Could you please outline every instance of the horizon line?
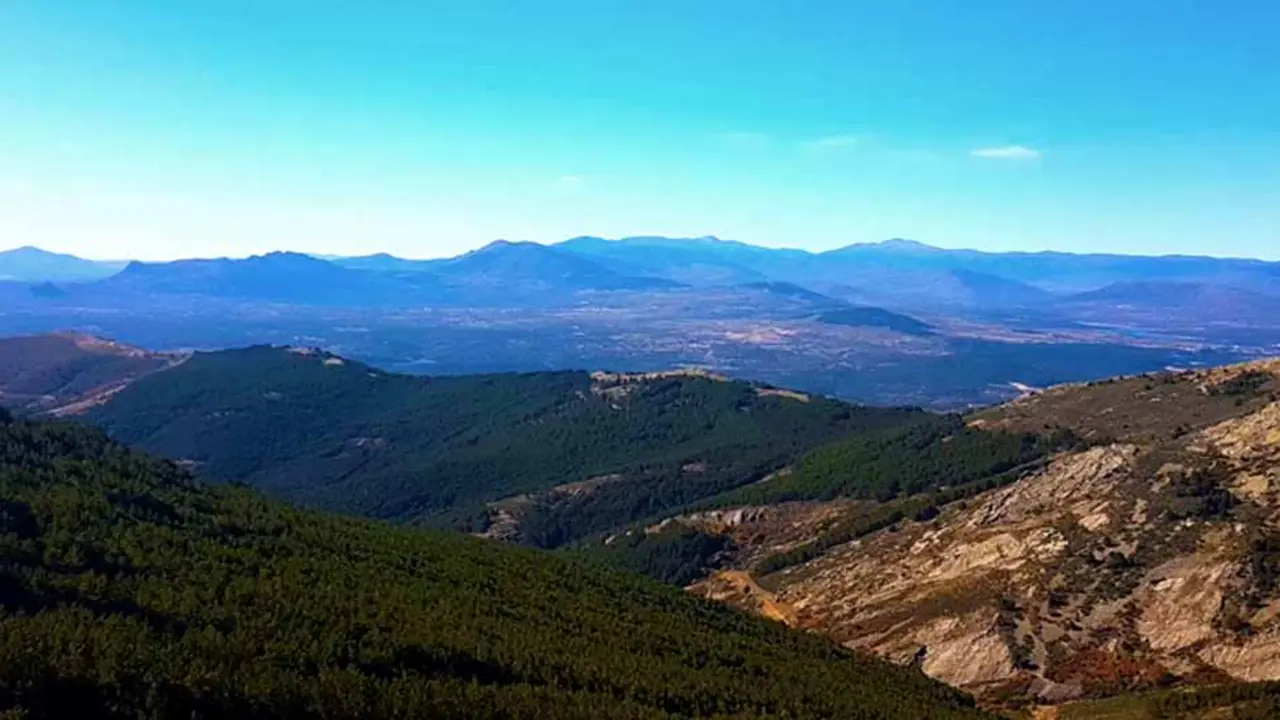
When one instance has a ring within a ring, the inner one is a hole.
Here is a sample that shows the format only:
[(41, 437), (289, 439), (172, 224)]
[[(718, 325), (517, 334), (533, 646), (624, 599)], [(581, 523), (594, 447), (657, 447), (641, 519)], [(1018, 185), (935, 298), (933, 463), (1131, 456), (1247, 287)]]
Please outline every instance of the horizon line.
[(1080, 252), (1050, 248), (1003, 250), (985, 250), (969, 247), (948, 247), (901, 237), (894, 237), (878, 241), (855, 242), (823, 250), (813, 250), (794, 246), (758, 244), (725, 238), (712, 234), (681, 236), (639, 234), (614, 237), (579, 235), (552, 242), (498, 238), (452, 255), (421, 256), (399, 255), (383, 250), (349, 254), (311, 251), (284, 247), (241, 255), (199, 255), (157, 259), (98, 257), (47, 249), (31, 244), (0, 248), (0, 255), (24, 250), (69, 257), (102, 264), (161, 264), (192, 260), (245, 260), (279, 253), (303, 255), (325, 261), (344, 260), (382, 256), (414, 262), (426, 262), (452, 259), (494, 246), (530, 244), (553, 249), (572, 240), (591, 239), (613, 243), (642, 240), (663, 240), (689, 243), (707, 241), (768, 251), (797, 252), (815, 257), (857, 248), (896, 247), (913, 248), (920, 252), (953, 253), (967, 253), (998, 256), (1055, 255), (1094, 257), (1171, 259), (1201, 259), (1268, 263), (1280, 263), (1280, 257), (1273, 259), (1255, 256), (1202, 253)]

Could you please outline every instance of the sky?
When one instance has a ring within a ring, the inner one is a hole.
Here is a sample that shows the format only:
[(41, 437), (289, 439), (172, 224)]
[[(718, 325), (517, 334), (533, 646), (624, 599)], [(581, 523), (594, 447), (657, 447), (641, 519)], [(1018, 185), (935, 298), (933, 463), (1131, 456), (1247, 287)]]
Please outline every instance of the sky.
[(1232, 255), (1280, 259), (1280, 7), (1270, 0), (1076, 0), (1049, 4), (1024, 0), (562, 0), (524, 1), (164, 0), (0, 0), (0, 248), (33, 245), (99, 259), (244, 256), (279, 249), (343, 255), (385, 251), (408, 257), (446, 257), (500, 238), (551, 242), (578, 235), (713, 235), (764, 245), (823, 249), (902, 236), (943, 247)]

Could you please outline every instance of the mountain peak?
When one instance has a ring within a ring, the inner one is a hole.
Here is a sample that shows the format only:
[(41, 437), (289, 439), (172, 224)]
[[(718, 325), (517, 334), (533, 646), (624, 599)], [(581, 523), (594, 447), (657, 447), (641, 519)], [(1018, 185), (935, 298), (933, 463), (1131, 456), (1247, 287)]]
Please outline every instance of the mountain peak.
[(893, 238), (876, 242), (855, 243), (822, 253), (823, 255), (864, 253), (874, 253), (904, 255), (920, 255), (937, 254), (946, 252), (940, 248), (917, 241), (903, 238)]
[(516, 241), (504, 239), (497, 239), (464, 255), (474, 255), (501, 252), (515, 250), (536, 251), (540, 249), (545, 250), (552, 249), (547, 246), (530, 241)]
[(23, 246), (2, 251), (0, 251), (0, 254), (9, 255), (55, 255), (56, 253), (44, 250), (35, 246), (29, 245)]
[(940, 248), (914, 240), (902, 238), (891, 238), (876, 244), (883, 249), (889, 249), (909, 251), (936, 251)]
[(30, 282), (91, 280), (104, 278), (116, 272), (124, 264), (115, 262), (102, 262), (84, 259), (69, 254), (53, 252), (29, 245), (0, 251), (0, 278)]
[(51, 251), (31, 245), (26, 245), (0, 252), (0, 256), (11, 260), (26, 261), (58, 261), (91, 262), (69, 254)]
[(307, 254), (290, 251), (272, 251), (264, 254), (251, 256), (244, 261), (249, 262), (295, 263), (315, 264), (317, 263), (332, 264), (327, 261)]

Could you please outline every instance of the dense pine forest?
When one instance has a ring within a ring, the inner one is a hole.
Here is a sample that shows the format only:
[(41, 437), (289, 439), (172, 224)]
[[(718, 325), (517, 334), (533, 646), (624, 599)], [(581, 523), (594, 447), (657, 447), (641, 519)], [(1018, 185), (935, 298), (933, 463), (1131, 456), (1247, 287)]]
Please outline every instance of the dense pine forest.
[(202, 479), (247, 483), (289, 502), (350, 514), (495, 536), (542, 548), (580, 547), (597, 561), (675, 584), (688, 584), (715, 568), (731, 551), (726, 539), (691, 531), (626, 536), (626, 541), (602, 547), (602, 538), (691, 510), (846, 497), (874, 501), (856, 515), (782, 555), (766, 558), (756, 569), (767, 571), (805, 561), (816, 553), (907, 519), (927, 517), (942, 504), (1015, 480), (1055, 450), (1077, 441), (1070, 433), (1046, 429), (1040, 434), (992, 432), (969, 427), (959, 415), (937, 415), (910, 408), (872, 408), (693, 374), (662, 374), (637, 380), (567, 372), (426, 377), (390, 373), (321, 352), (257, 347), (196, 355), (180, 366), (139, 380), (93, 412), (92, 419), (121, 441), (190, 465)]
[(716, 500), (720, 505), (763, 504), (797, 500), (825, 500), (847, 497), (885, 501), (970, 483), (1014, 471), (1040, 459), (1053, 450), (1078, 442), (1070, 432), (1046, 429), (1044, 434), (995, 432), (967, 427), (963, 418), (954, 414), (919, 418), (886, 430), (865, 433), (826, 444), (805, 455), (790, 472), (767, 483), (745, 487)]
[(697, 600), (667, 586), (561, 557), (461, 536), (397, 527), (292, 508), (236, 486), (203, 486), (170, 462), (125, 449), (94, 430), (68, 424), (15, 422), (5, 416), (0, 423), (0, 714), (16, 717), (222, 718), (227, 717), (637, 718), (644, 717), (980, 718), (967, 698), (912, 671), (854, 655), (820, 639)]
[(930, 417), (920, 410), (859, 407), (818, 397), (800, 399), (749, 384), (684, 375), (600, 387), (585, 371), (440, 377), (418, 377), (388, 373), (321, 353), (303, 354), (276, 347), (198, 354), (179, 367), (139, 380), (96, 411), (92, 419), (122, 441), (176, 460), (192, 461), (203, 478), (248, 483), (283, 499), (333, 511), (475, 531), (484, 530), (489, 518), (485, 503), (520, 494), (536, 494), (557, 486), (603, 477), (588, 493), (568, 493), (535, 499), (524, 512), (524, 541), (549, 548), (628, 522), (671, 514), (697, 502), (752, 482), (791, 463), (825, 441), (888, 428)]

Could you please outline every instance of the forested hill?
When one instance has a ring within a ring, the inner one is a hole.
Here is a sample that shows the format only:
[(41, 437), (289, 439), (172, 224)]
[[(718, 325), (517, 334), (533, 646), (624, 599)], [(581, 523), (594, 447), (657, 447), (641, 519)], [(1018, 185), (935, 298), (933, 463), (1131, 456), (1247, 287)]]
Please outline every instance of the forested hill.
[(452, 534), (439, 534), (296, 509), (235, 486), (202, 486), (173, 464), (127, 450), (94, 430), (68, 424), (14, 423), (0, 416), (0, 716), (34, 718), (93, 717), (140, 718), (292, 717), (565, 718), (763, 717), (896, 719), (981, 717), (966, 697), (909, 670), (851, 654), (816, 636), (745, 616), (635, 576), (616, 574), (560, 557)]
[(149, 352), (118, 343), (78, 333), (53, 333), (42, 335), (0, 338), (0, 404), (20, 411), (55, 414), (73, 412), (101, 401), (133, 380), (181, 362), (183, 356)]
[[(202, 477), (252, 484), (276, 496), (310, 506), (385, 519), (423, 522), (483, 532), (496, 512), (487, 503), (532, 494), (519, 510), (529, 521), (525, 541), (549, 547), (630, 521), (673, 513), (690, 504), (752, 482), (795, 461), (809, 449), (832, 438), (898, 425), (925, 415), (919, 410), (868, 408), (694, 374), (670, 373), (639, 376), (554, 372), (428, 378), (388, 373), (323, 353), (260, 347), (196, 355), (180, 366), (142, 379), (114, 396), (91, 416), (117, 439), (176, 460), (190, 461)], [(538, 523), (539, 508), (548, 501), (577, 501), (572, 512), (546, 513), (555, 519)]]

